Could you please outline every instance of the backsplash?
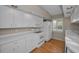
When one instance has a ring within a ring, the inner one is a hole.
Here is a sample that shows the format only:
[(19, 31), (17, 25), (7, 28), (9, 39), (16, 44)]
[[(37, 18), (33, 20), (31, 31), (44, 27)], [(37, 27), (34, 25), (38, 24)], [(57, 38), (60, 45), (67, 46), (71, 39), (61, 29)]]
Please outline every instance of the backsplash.
[[(37, 31), (37, 28), (32, 28), (34, 29), (30, 28), (11, 28), (9, 29), (0, 29), (0, 35), (12, 34), (13, 33), (21, 32), (34, 31), (34, 32)], [(38, 30), (39, 30), (39, 29), (38, 28)]]

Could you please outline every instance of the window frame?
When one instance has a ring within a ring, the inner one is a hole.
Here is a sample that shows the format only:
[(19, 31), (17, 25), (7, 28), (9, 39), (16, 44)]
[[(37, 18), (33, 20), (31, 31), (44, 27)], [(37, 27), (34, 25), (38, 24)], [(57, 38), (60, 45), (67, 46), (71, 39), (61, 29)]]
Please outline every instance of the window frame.
[[(56, 22), (56, 26), (55, 26), (56, 28), (53, 27), (53, 31), (57, 32), (55, 31), (59, 32), (63, 32), (63, 27), (64, 23), (63, 18), (57, 18), (57, 19), (53, 19), (52, 22), (54, 24), (53, 21), (55, 20)], [(58, 29), (58, 20), (61, 20), (62, 22), (62, 29)], [(54, 25), (53, 25), (53, 26), (54, 26)]]

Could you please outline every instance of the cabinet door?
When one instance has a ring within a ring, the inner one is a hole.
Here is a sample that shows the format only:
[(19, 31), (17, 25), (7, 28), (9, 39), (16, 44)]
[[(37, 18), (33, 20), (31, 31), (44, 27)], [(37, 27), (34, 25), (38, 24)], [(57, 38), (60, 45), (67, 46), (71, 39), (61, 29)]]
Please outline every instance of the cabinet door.
[(28, 14), (25, 13), (24, 16), (24, 21), (26, 26), (29, 27), (41, 27), (41, 26), (43, 22), (42, 18), (39, 17), (31, 14), (26, 13)]
[(0, 28), (8, 28), (12, 27), (13, 23), (13, 9), (10, 8), (5, 6), (0, 6)]
[(25, 39), (20, 39), (16, 41), (15, 44), (16, 44), (15, 51), (17, 53), (22, 53), (26, 52), (26, 51), (25, 47), (26, 49), (25, 43)]
[(14, 17), (14, 26), (17, 27), (25, 27), (24, 20), (24, 13), (18, 10), (15, 10), (14, 14), (15, 12)]
[(79, 20), (79, 6), (75, 6), (77, 7), (75, 8), (73, 14), (72, 12), (71, 21), (72, 23), (76, 22), (76, 24)]
[(32, 39), (27, 39), (26, 42), (26, 52), (28, 52), (32, 51), (33, 47), (33, 43)]
[(0, 52), (5, 53), (22, 53), (26, 52), (25, 45), (25, 39), (22, 39), (14, 41), (1, 45), (0, 48)]
[(15, 49), (15, 47), (16, 47), (14, 43), (10, 42), (11, 43), (7, 43), (0, 46), (0, 52), (5, 53), (13, 53)]
[(35, 20), (33, 19), (33, 15), (26, 13), (24, 15), (24, 23), (26, 27), (34, 27), (35, 25)]
[(35, 27), (42, 27), (43, 25), (43, 18), (36, 16), (35, 17), (34, 15), (33, 20), (35, 20)]
[(32, 51), (32, 50), (34, 46), (33, 41), (33, 37), (32, 39), (33, 35), (32, 37), (31, 35), (27, 37), (26, 42), (26, 51), (28, 52)]
[(22, 11), (15, 10), (15, 16), (14, 14), (15, 22), (14, 20), (15, 27), (36, 27), (36, 20), (39, 20), (36, 18), (37, 17), (31, 14), (20, 12)]
[(26, 51), (28, 52), (32, 51), (35, 47), (37, 47), (38, 42), (40, 41), (38, 36), (34, 35), (36, 34), (32, 34), (28, 36), (26, 40)]

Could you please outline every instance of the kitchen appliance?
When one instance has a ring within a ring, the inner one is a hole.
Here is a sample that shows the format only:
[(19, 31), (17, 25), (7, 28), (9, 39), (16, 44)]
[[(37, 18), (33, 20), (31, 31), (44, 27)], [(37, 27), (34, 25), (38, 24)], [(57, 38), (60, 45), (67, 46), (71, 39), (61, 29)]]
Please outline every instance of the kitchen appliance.
[(43, 26), (43, 32), (45, 39), (45, 41), (47, 41), (52, 38), (52, 22), (50, 21), (44, 21)]

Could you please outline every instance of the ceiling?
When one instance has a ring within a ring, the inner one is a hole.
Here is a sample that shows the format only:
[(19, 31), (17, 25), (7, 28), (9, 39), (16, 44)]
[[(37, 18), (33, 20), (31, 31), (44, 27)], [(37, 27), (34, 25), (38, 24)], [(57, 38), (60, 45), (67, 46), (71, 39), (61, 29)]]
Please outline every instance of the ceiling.
[(47, 11), (51, 16), (56, 15), (62, 14), (62, 11), (60, 5), (41, 5), (40, 7)]
[(61, 5), (63, 6), (57, 5), (41, 5), (40, 7), (48, 12), (51, 16), (63, 14), (65, 18), (66, 17), (72, 16), (71, 15), (74, 8), (74, 6), (70, 5)]
[[(22, 10), (26, 11), (30, 10), (28, 11), (36, 12), (38, 9), (39, 12), (41, 9), (45, 10), (45, 14), (46, 12), (50, 14), (49, 15), (53, 16), (58, 15), (63, 15), (64, 17), (68, 17), (72, 15), (72, 12), (74, 8), (74, 5), (39, 5), (40, 8), (35, 8), (38, 6), (33, 7), (35, 6), (29, 6), (25, 5), (27, 6), (18, 6), (18, 8)], [(13, 6), (16, 7), (16, 5)], [(43, 13), (44, 15), (44, 10)], [(37, 9), (37, 10), (36, 10), (36, 9)]]

